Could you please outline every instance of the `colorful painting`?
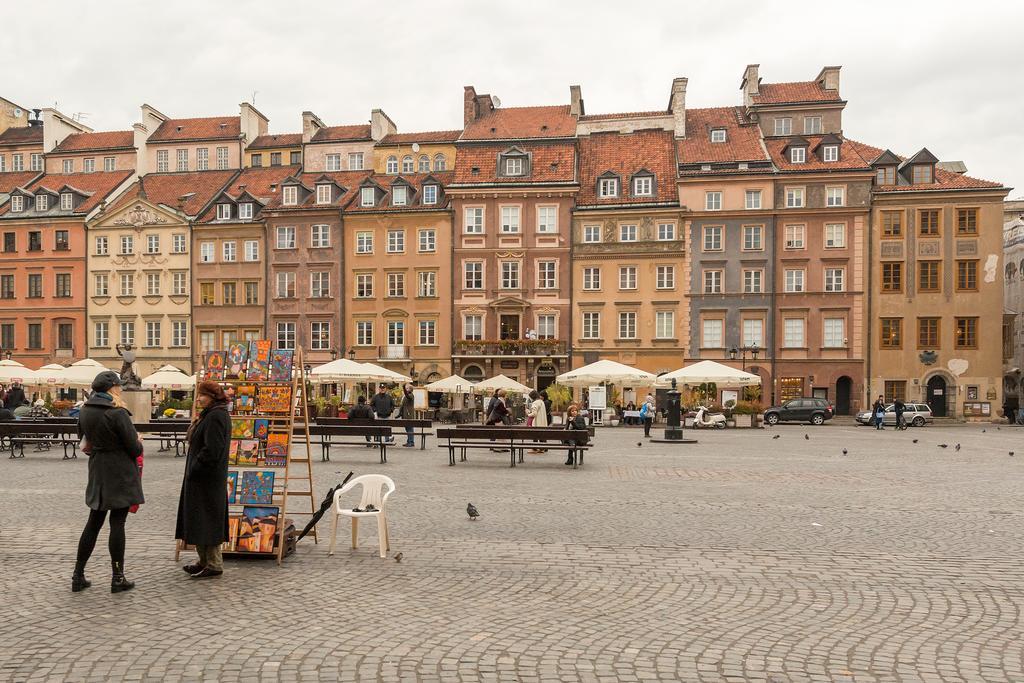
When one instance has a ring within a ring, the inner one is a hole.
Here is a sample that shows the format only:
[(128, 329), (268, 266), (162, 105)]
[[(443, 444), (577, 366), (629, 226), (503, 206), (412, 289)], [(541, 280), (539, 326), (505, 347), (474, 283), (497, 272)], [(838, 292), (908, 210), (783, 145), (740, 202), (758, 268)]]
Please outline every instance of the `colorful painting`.
[(251, 439), (254, 434), (254, 420), (251, 418), (236, 418), (231, 419), (231, 438), (236, 439)]
[(224, 373), (225, 357), (223, 351), (207, 351), (205, 359), (205, 379), (216, 380), (220, 380), (224, 379)]
[(267, 385), (259, 387), (258, 400), (258, 411), (265, 414), (280, 413), (288, 413), (291, 408), (291, 387), (286, 385)]
[(263, 465), (267, 467), (285, 467), (287, 463), (287, 459), (289, 440), (289, 436), (287, 432), (275, 432), (269, 434), (267, 442)]
[(260, 452), (258, 440), (248, 439), (244, 439), (239, 441), (239, 450), (237, 460), (237, 464), (240, 466), (257, 465)]
[(274, 381), (290, 381), (292, 378), (292, 369), (294, 350), (275, 349), (271, 352), (269, 375), (269, 380)]
[(246, 380), (266, 381), (269, 377), (269, 373), (271, 350), (271, 342), (268, 340), (250, 341), (249, 352), (249, 363), (246, 375)]
[(230, 465), (238, 465), (238, 454), (240, 447), (240, 440), (233, 439), (229, 442), (228, 463)]
[(242, 515), (230, 515), (228, 520), (229, 526), (228, 539), (224, 545), (224, 549), (231, 551), (236, 549), (240, 526), (242, 519)]
[(269, 420), (265, 419), (254, 419), (254, 438), (264, 442), (267, 440), (269, 431)]
[(248, 356), (248, 344), (244, 342), (235, 342), (230, 345), (227, 351), (225, 360), (226, 370), (226, 377), (230, 379), (235, 379), (244, 378), (246, 367), (246, 363)]
[(244, 505), (250, 505), (269, 504), (273, 502), (275, 472), (270, 470), (264, 471), (246, 471), (241, 474), (240, 502)]
[(228, 505), (236, 503), (236, 496), (238, 477), (239, 473), (236, 471), (229, 471), (227, 475), (226, 486)]
[(240, 523), (238, 549), (250, 552), (259, 552), (268, 553), (274, 551), (275, 539), (279, 524), (279, 516), (280, 508), (275, 506), (268, 506), (254, 507), (248, 506), (243, 508), (242, 519)]
[(250, 413), (254, 411), (256, 398), (256, 389), (255, 385), (242, 385), (237, 388), (234, 399), (233, 408), (235, 412), (244, 413)]

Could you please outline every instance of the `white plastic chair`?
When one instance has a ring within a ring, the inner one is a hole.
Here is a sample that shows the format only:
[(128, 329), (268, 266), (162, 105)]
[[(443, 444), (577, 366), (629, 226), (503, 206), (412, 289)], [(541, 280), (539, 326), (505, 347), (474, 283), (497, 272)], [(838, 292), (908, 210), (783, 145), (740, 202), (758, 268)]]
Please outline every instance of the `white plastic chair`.
[[(394, 491), (396, 487), (392, 479), (383, 475), (370, 474), (356, 477), (335, 493), (334, 502), (334, 517), (329, 555), (334, 554), (339, 516), (351, 517), (352, 548), (356, 550), (358, 542), (358, 523), (360, 518), (375, 517), (377, 522), (380, 554), (383, 559), (390, 548), (386, 513), (387, 499)], [(364, 511), (367, 505), (373, 505), (377, 510), (368, 512), (354, 512), (351, 504), (345, 506), (342, 502), (343, 495), (357, 486), (362, 486), (362, 495), (359, 503), (356, 507)]]

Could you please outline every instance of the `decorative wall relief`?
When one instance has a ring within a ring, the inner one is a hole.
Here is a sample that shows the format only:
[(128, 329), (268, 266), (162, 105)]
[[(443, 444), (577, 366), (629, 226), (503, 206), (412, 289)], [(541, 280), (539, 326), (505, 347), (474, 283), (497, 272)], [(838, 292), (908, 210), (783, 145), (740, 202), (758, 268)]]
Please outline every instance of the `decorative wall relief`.
[(956, 256), (969, 256), (978, 254), (978, 245), (977, 240), (957, 240), (956, 245)]
[(880, 255), (883, 258), (903, 258), (904, 250), (904, 246), (902, 241), (890, 240), (885, 240), (881, 242)]

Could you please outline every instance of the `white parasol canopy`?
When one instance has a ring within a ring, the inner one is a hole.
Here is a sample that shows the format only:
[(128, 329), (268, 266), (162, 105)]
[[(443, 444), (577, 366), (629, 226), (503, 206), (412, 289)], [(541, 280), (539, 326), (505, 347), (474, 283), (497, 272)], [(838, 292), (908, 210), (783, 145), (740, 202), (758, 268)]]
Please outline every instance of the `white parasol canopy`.
[(345, 358), (341, 358), (313, 368), (309, 374), (310, 381), (316, 383), (334, 383), (380, 381), (399, 381), (393, 377), (398, 373), (393, 373), (382, 368), (372, 369), (365, 364)]
[(496, 376), (482, 381), (474, 385), (472, 390), (476, 393), (483, 393), (496, 391), (499, 389), (505, 389), (506, 391), (523, 394), (528, 394), (532, 389), (502, 374)]
[(453, 375), (424, 386), (427, 391), (451, 394), (462, 394), (469, 393), (475, 385), (471, 382), (457, 375)]
[(17, 382), (24, 384), (32, 384), (36, 379), (36, 373), (19, 362), (13, 360), (5, 359), (0, 361), (0, 382), (4, 383)]
[(181, 390), (194, 388), (196, 380), (194, 376), (187, 375), (175, 366), (170, 365), (166, 365), (159, 368), (157, 371), (141, 380), (141, 387), (149, 389), (162, 389)]
[(605, 382), (623, 385), (652, 386), (657, 379), (656, 375), (610, 360), (600, 360), (560, 375), (555, 379), (558, 383), (566, 386), (583, 387), (597, 385)]
[(379, 373), (384, 379), (381, 381), (404, 382), (410, 382), (411, 378), (389, 369), (369, 362), (363, 362), (362, 365), (366, 367), (372, 372)]
[(696, 385), (706, 383), (714, 383), (719, 386), (736, 387), (741, 387), (761, 385), (761, 378), (757, 375), (713, 361), (705, 360), (690, 365), (658, 377), (657, 385), (662, 387), (671, 386), (671, 380), (675, 379), (678, 385)]
[(76, 362), (64, 369), (57, 383), (76, 386), (90, 386), (97, 375), (102, 372), (110, 370), (95, 360), (87, 358)]
[(46, 365), (35, 371), (35, 381), (38, 386), (45, 386), (60, 385), (64, 383), (63, 376), (65, 367), (59, 364), (54, 363)]

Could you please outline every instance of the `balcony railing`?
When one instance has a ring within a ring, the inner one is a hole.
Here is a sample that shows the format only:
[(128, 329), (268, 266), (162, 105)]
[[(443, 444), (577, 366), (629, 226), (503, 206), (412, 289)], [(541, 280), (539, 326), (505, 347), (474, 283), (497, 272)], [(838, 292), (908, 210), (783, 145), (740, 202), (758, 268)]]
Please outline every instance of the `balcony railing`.
[(378, 358), (384, 360), (409, 360), (409, 347), (404, 345), (385, 345), (378, 347)]
[(567, 342), (563, 340), (547, 339), (540, 339), (536, 340), (455, 340), (453, 351), (454, 355), (465, 356), (562, 356), (567, 354)]

